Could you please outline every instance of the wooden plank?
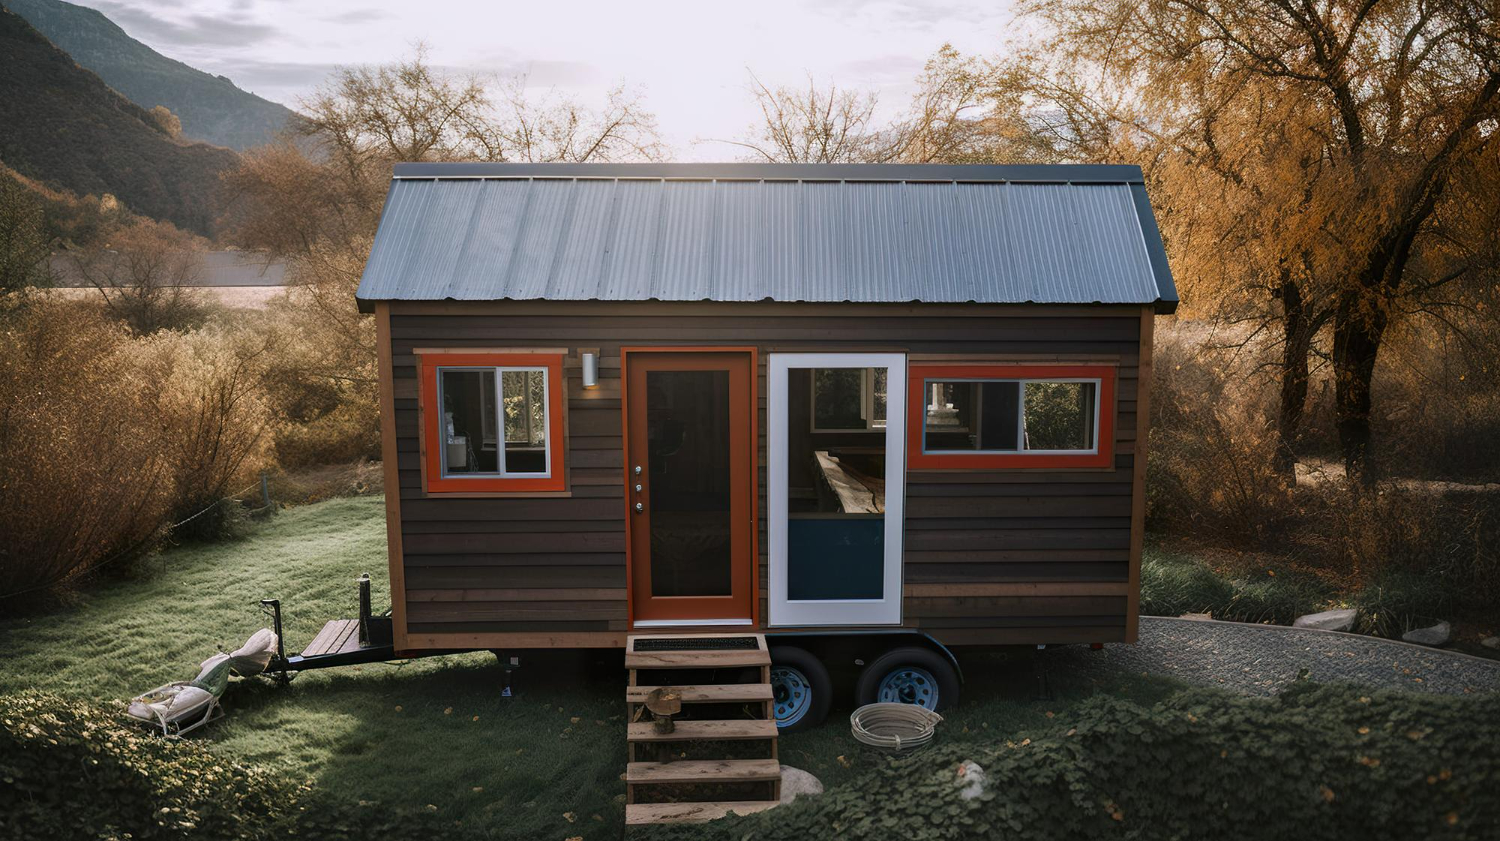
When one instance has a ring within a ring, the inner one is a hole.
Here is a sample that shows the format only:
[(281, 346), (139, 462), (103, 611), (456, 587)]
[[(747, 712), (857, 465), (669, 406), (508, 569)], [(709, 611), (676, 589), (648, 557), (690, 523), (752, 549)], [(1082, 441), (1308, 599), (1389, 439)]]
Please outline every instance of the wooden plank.
[(626, 806), (626, 826), (632, 826), (669, 823), (703, 822), (722, 818), (732, 812), (738, 815), (744, 815), (766, 810), (778, 805), (779, 801), (728, 801), (724, 802), (701, 802), (646, 804), (630, 804)]
[(343, 643), (349, 636), (357, 631), (358, 620), (329, 620), (310, 644), (301, 652), (302, 656), (314, 656), (337, 651)]
[(769, 651), (762, 650), (737, 650), (626, 652), (625, 667), (631, 669), (672, 668), (708, 668), (761, 666), (770, 664)]
[(883, 509), (883, 499), (877, 498), (876, 494), (846, 471), (838, 459), (826, 451), (818, 450), (814, 454), (820, 477), (836, 498), (841, 512), (851, 514), (879, 514)]
[(781, 776), (778, 761), (769, 759), (741, 759), (737, 760), (683, 760), (672, 762), (632, 762), (627, 764), (626, 775), (626, 784), (693, 783), (715, 783), (779, 781)]
[[(773, 699), (772, 687), (767, 682), (754, 684), (731, 684), (691, 685), (671, 687), (680, 694), (682, 703), (731, 703), (768, 701)], [(626, 698), (627, 703), (644, 703), (651, 692), (661, 687), (650, 685), (640, 685), (627, 687)]]
[(388, 549), (388, 569), (394, 646), (399, 650), (407, 646), (406, 631), (405, 588), (400, 485), (393, 372), (390, 304), (384, 302), (376, 302), (377, 354), (377, 372), (382, 449), (382, 468)]
[(1125, 638), (1127, 642), (1136, 642), (1138, 634), (1140, 571), (1144, 532), (1146, 470), (1148, 453), (1151, 381), (1153, 364), (1154, 312), (1150, 306), (1141, 309), (1139, 338), (1140, 354), (1139, 396), (1137, 401), (1138, 435), (1133, 467), (1133, 499), (1131, 536), (1129, 554), (1129, 583)]
[(1126, 596), (1129, 585), (1125, 582), (991, 582), (987, 583), (909, 583), (903, 588), (906, 598), (943, 598), (966, 597), (1028, 596)]
[(633, 742), (671, 742), (695, 740), (741, 740), (774, 739), (778, 736), (775, 720), (686, 720), (676, 721), (672, 732), (664, 734), (656, 732), (654, 721), (631, 722), (628, 727), (627, 740)]

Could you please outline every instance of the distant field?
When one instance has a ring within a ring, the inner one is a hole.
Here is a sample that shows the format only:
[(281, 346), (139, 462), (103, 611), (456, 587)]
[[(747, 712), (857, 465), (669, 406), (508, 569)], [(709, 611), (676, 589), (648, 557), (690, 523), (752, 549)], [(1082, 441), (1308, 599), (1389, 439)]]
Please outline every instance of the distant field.
[[(283, 286), (222, 286), (218, 287), (195, 287), (196, 291), (219, 304), (232, 309), (247, 309), (256, 310), (266, 308), (271, 299), (284, 293), (287, 287)], [(50, 293), (76, 300), (86, 300), (99, 294), (94, 288), (53, 288)]]

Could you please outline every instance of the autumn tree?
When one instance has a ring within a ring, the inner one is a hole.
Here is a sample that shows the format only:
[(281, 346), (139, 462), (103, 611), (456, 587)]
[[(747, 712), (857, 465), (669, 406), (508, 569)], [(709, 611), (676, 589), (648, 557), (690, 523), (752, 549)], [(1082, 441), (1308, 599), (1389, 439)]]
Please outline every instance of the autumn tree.
[[(1330, 323), (1337, 434), (1349, 475), (1369, 482), (1377, 475), (1371, 452), (1371, 383), (1392, 318), (1469, 274), (1460, 267), (1435, 273), (1424, 254), (1451, 250), (1438, 229), (1443, 207), (1482, 187), (1462, 180), (1464, 163), (1493, 154), (1500, 103), (1500, 66), (1494, 6), (1478, 0), (1249, 0), (1153, 0), (1144, 4), (1122, 0), (1035, 0), (1026, 9), (1047, 24), (1050, 44), (1074, 79), (1091, 79), (1099, 112), (1156, 159), (1180, 154), (1196, 165), (1222, 164), (1221, 184), (1248, 191), (1249, 207), (1267, 211), (1278, 245), (1268, 249), (1259, 285), (1288, 311), (1285, 330), (1301, 335)], [(1224, 226), (1224, 234), (1237, 237), (1245, 231)], [(1235, 159), (1223, 157), (1230, 146), (1242, 153)]]
[(946, 44), (926, 64), (916, 80), (916, 91), (904, 109), (888, 118), (881, 118), (879, 95), (873, 92), (843, 89), (832, 83), (822, 87), (810, 77), (805, 87), (769, 86), (752, 73), (750, 91), (760, 116), (741, 139), (724, 141), (748, 151), (754, 160), (791, 163), (1021, 163), (1048, 160), (1053, 154), (1024, 123), (1021, 91), (997, 64), (962, 54)]
[(65, 264), (70, 271), (97, 291), (108, 313), (138, 335), (149, 335), (165, 329), (182, 329), (200, 326), (207, 318), (208, 308), (197, 288), (202, 283), (204, 270), (201, 253), (207, 243), (167, 223), (143, 218), (112, 232), (104, 242), (66, 252)]
[(591, 109), (560, 96), (531, 96), (522, 79), (499, 80), (481, 75), (444, 73), (431, 65), (420, 47), (414, 56), (389, 65), (338, 69), (302, 106), (303, 116), (281, 142), (249, 151), (224, 180), (242, 215), (232, 235), (236, 244), (291, 262), (293, 286), (285, 299), (272, 306), (273, 319), (286, 333), (278, 371), (270, 379), (286, 424), (276, 444), (282, 458), (303, 461), (323, 452), (338, 458), (379, 445), (375, 397), (375, 325), (356, 311), (354, 295), (373, 240), (394, 163), (429, 161), (574, 162), (656, 159), (662, 153), (654, 118), (624, 87), (610, 91), (602, 108)]

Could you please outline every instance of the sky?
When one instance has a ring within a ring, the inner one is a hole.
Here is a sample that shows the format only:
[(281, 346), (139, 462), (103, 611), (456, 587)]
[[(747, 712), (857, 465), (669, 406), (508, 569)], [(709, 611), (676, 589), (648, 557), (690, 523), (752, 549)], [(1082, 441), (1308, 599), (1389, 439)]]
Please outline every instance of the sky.
[(293, 107), (338, 65), (385, 63), (411, 53), (416, 42), (426, 43), (432, 64), (458, 70), (524, 77), (538, 95), (551, 91), (593, 106), (603, 102), (605, 92), (621, 83), (640, 94), (647, 109), (655, 113), (665, 141), (680, 160), (734, 160), (744, 151), (715, 140), (745, 137), (754, 123), (755, 107), (748, 91), (751, 70), (768, 85), (805, 85), (810, 74), (821, 83), (879, 91), (883, 110), (893, 113), (906, 103), (923, 62), (946, 42), (966, 53), (992, 56), (1001, 50), (1011, 24), (1010, 0), (823, 0), (801, 3), (778, 0), (667, 2), (634, 0), (515, 3), (477, 0), (419, 0), (401, 3), (339, 0), (73, 0), (102, 11), (138, 41), (201, 70), (229, 77), (242, 88)]

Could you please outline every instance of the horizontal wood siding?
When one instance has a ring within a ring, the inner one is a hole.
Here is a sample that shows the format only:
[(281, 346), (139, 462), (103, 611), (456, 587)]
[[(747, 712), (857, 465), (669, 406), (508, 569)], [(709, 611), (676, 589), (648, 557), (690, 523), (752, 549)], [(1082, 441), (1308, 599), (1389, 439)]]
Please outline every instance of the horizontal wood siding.
[[(951, 308), (708, 304), (620, 308), (622, 315), (594, 305), (393, 305), (390, 328), (407, 638), (413, 648), (524, 633), (526, 640), (616, 640), (627, 627), (620, 357), (621, 346), (758, 345), (759, 465), (761, 500), (761, 617), (765, 619), (765, 357), (776, 351), (905, 351), (912, 361), (951, 364), (993, 361), (1118, 363), (1114, 468), (1064, 471), (966, 470), (908, 472), (905, 530), (905, 622), (953, 645), (1117, 641), (1126, 639), (1141, 309), (1133, 307), (1055, 310), (1021, 307)], [(566, 422), (568, 489), (566, 497), (465, 498), (424, 494), (420, 472), (415, 348), (540, 347), (568, 347)], [(583, 348), (600, 354), (600, 388), (582, 390), (577, 355)]]

